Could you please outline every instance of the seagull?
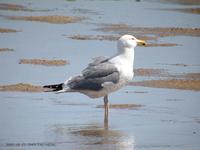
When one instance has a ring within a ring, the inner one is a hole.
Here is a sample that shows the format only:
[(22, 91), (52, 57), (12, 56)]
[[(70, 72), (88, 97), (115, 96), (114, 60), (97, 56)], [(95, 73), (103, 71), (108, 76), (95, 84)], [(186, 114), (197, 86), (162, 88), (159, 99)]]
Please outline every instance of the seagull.
[(116, 54), (109, 58), (103, 57), (99, 57), (95, 59), (92, 63), (89, 63), (87, 67), (82, 71), (80, 75), (73, 76), (69, 78), (63, 83), (43, 86), (43, 88), (46, 88), (57, 93), (74, 92), (78, 92), (86, 95), (91, 98), (98, 98), (103, 97), (105, 114), (107, 117), (109, 110), (108, 94), (109, 94), (118, 90), (124, 86), (128, 84), (127, 83), (133, 79), (134, 74), (133, 70), (134, 54), (134, 48), (138, 45), (146, 45), (146, 41), (140, 40), (131, 35), (124, 35), (119, 38), (119, 39), (117, 43), (117, 48), (118, 50)]

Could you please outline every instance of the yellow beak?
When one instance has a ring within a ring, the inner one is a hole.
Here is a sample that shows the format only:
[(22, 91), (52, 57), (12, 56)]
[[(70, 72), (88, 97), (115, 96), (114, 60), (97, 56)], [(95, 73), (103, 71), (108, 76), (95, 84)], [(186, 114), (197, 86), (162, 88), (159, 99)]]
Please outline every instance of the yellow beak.
[(138, 45), (143, 45), (144, 46), (148, 44), (145, 42), (145, 41), (137, 39), (136, 41)]

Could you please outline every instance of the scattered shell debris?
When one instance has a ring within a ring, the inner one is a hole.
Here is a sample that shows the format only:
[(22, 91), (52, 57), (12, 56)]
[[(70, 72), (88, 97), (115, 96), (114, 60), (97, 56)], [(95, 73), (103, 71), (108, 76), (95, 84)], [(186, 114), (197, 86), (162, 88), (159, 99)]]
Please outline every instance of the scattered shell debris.
[(52, 60), (38, 59), (21, 59), (19, 62), (19, 64), (30, 64), (37, 65), (52, 66), (63, 66), (67, 64), (68, 64), (70, 63), (66, 60)]

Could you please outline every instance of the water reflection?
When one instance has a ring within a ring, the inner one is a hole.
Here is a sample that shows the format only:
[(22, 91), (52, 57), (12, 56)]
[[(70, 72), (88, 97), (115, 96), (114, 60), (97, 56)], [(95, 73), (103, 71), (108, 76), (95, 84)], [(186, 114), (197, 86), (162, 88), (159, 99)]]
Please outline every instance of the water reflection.
[[(103, 149), (114, 150), (133, 150), (134, 148), (134, 137), (132, 137), (128, 135), (122, 131), (113, 129), (109, 126), (108, 118), (104, 117), (104, 124), (102, 125), (98, 123), (81, 124), (67, 125), (55, 125), (54, 128), (54, 134), (56, 134), (57, 139), (59, 136), (62, 137), (62, 141), (64, 134), (66, 139), (70, 139), (70, 141), (70, 143), (74, 143), (74, 145), (69, 146), (73, 149), (80, 149), (85, 150), (92, 149), (105, 150)], [(69, 141), (66, 141), (67, 144)]]

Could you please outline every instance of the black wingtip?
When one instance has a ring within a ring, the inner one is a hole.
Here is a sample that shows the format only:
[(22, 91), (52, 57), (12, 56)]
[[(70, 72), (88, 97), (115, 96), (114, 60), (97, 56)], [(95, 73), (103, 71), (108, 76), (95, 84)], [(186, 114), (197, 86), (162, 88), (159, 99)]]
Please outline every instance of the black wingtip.
[(60, 83), (60, 84), (46, 85), (42, 87), (45, 88), (52, 89), (45, 92), (58, 91), (63, 89), (63, 83)]

